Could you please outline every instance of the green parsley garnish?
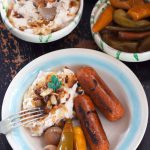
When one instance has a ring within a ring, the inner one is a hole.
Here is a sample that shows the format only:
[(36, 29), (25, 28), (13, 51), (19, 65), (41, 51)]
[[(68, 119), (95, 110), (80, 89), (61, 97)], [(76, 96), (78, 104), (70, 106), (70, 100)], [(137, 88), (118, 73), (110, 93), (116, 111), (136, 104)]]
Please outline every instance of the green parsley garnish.
[(51, 77), (51, 82), (48, 82), (48, 88), (54, 89), (53, 90), (55, 93), (56, 91), (56, 90), (60, 88), (62, 84), (61, 80), (60, 82), (57, 76), (53, 75)]

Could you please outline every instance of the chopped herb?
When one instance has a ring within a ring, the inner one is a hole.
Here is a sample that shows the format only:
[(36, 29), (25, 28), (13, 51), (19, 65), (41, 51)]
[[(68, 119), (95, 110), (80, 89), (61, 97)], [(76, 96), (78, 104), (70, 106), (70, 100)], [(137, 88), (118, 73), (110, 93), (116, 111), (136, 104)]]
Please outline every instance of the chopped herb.
[(53, 75), (51, 77), (51, 82), (48, 82), (48, 88), (50, 88), (54, 90), (55, 93), (56, 91), (56, 90), (60, 88), (62, 84), (61, 80), (60, 82), (57, 76)]

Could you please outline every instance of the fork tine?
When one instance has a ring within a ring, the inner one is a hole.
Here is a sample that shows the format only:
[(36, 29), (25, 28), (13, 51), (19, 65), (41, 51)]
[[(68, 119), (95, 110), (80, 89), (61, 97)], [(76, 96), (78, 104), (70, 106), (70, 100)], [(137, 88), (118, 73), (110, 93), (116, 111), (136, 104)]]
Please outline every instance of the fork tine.
[(13, 126), (13, 128), (16, 128), (24, 125), (35, 121), (44, 117), (45, 116), (40, 116), (42, 117), (33, 118), (35, 119), (29, 120), (28, 121), (21, 123), (20, 121), (20, 125), (18, 122), (18, 124)]
[(24, 113), (20, 115), (19, 114), (19, 113), (14, 116), (11, 117), (11, 121), (24, 117), (28, 115), (34, 115), (36, 113), (44, 113), (44, 110), (38, 110), (34, 111), (30, 112), (32, 111), (30, 111), (26, 113)]
[(37, 114), (30, 116), (24, 118), (19, 120), (13, 121), (11, 121), (11, 125), (13, 125), (14, 127), (14, 125), (19, 123), (22, 122), (22, 123), (29, 120), (39, 117), (43, 116), (44, 113), (41, 113)]
[(43, 116), (44, 118), (46, 114), (45, 114), (43, 109), (39, 107), (36, 108), (23, 110), (23, 111), (18, 112), (18, 114), (15, 114), (9, 117), (8, 117), (0, 122), (0, 133), (6, 134), (11, 131), (11, 130), (20, 126), (22, 126), (26, 124), (31, 123), (35, 121), (43, 118)]
[(41, 110), (41, 108), (39, 107), (34, 107), (36, 108), (27, 109), (20, 111), (19, 112), (8, 117), (8, 119), (14, 117), (23, 113), (26, 113), (31, 111), (32, 113), (32, 111)]
[(34, 107), (36, 108), (26, 109), (21, 111), (17, 114), (25, 113), (31, 111), (31, 112), (37, 110), (43, 110), (39, 107)]

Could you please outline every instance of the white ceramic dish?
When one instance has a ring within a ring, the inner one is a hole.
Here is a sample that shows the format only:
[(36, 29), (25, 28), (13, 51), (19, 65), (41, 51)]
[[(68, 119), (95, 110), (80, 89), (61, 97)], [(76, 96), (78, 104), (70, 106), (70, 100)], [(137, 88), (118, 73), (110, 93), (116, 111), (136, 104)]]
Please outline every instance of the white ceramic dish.
[[(113, 48), (106, 44), (101, 38), (100, 34), (98, 33), (93, 33), (92, 30), (91, 30), (93, 37), (95, 41), (99, 48), (108, 54), (120, 60), (130, 62), (140, 62), (150, 60), (150, 50), (146, 52), (140, 53), (131, 53), (123, 52), (119, 50)], [(92, 11), (91, 16), (90, 22), (91, 26), (91, 29), (93, 25), (96, 21), (99, 16), (103, 11), (107, 4), (108, 2), (109, 4), (109, 0), (98, 0), (98, 1), (95, 5)]]
[[(120, 120), (116, 122), (110, 122), (107, 120), (99, 113), (104, 129), (110, 142), (110, 150), (135, 150), (138, 146), (142, 139), (146, 129), (148, 118), (148, 106), (146, 96), (142, 86), (137, 78), (131, 70), (122, 63), (114, 58), (102, 53), (93, 50), (83, 49), (78, 49), (76, 48), (72, 49), (66, 49), (53, 52), (44, 55), (38, 58), (31, 62), (27, 65), (18, 73), (9, 86), (5, 95), (2, 108), (2, 119), (19, 111), (21, 107), (22, 97), (26, 90), (36, 77), (40, 70), (51, 70), (60, 68), (63, 66), (68, 66), (74, 70), (77, 66), (88, 65), (95, 68), (98, 73), (100, 74), (103, 79), (109, 86), (120, 100), (125, 108), (126, 113), (124, 117)], [(39, 138), (31, 137), (28, 131), (22, 127), (14, 130), (6, 136), (10, 144), (14, 150), (42, 150), (42, 142)]]
[(51, 33), (47, 35), (36, 35), (28, 33), (21, 31), (13, 26), (12, 25), (9, 21), (6, 15), (7, 9), (9, 4), (11, 0), (1, 0), (0, 3), (0, 9), (1, 15), (3, 22), (7, 28), (12, 34), (21, 39), (25, 41), (36, 43), (46, 43), (50, 42), (55, 41), (64, 37), (73, 31), (78, 24), (81, 18), (83, 10), (83, 6), (84, 0), (80, 0), (80, 7), (78, 12), (73, 21), (68, 24), (67, 26), (55, 32)]

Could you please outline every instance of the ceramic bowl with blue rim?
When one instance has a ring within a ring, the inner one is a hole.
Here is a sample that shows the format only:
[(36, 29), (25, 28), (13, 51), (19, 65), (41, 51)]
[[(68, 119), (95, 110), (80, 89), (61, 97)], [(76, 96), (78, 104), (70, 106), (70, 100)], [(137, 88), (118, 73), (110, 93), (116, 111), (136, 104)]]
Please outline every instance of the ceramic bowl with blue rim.
[[(46, 43), (55, 41), (64, 37), (73, 31), (78, 24), (81, 18), (83, 10), (84, 0), (80, 0), (80, 6), (78, 11), (76, 15), (72, 21), (66, 26), (59, 30), (51, 33), (47, 35), (37, 35), (22, 31), (14, 27), (10, 22), (7, 16), (7, 13), (8, 7), (12, 1), (12, 0), (1, 0), (0, 3), (0, 11), (3, 22), (9, 31), (15, 36), (25, 41), (36, 43)], [(14, 1), (16, 0), (13, 0)]]
[[(91, 31), (92, 35), (96, 43), (101, 50), (110, 55), (116, 58), (117, 59), (128, 62), (140, 62), (150, 60), (150, 50), (146, 52), (138, 53), (130, 53), (121, 51), (114, 48), (113, 48), (104, 42), (101, 37), (99, 33), (95, 33)], [(95, 5), (92, 11), (90, 20), (91, 30), (94, 24), (97, 20), (99, 16), (103, 11), (108, 4), (109, 4), (109, 0), (98, 0), (98, 1)]]
[[(38, 74), (41, 70), (45, 71), (48, 70), (59, 69), (62, 67), (67, 66), (71, 69), (75, 69), (80, 66), (90, 66), (94, 68), (102, 78), (108, 85), (119, 99), (123, 105), (125, 109), (125, 115), (122, 119), (115, 122), (111, 122), (106, 119), (99, 111), (97, 111), (102, 123), (104, 129), (110, 143), (110, 150), (136, 150), (144, 135), (146, 129), (148, 118), (148, 108), (147, 99), (143, 88), (140, 82), (133, 72), (126, 66), (123, 63), (112, 57), (103, 53), (94, 50), (84, 49), (75, 48), (73, 49), (66, 49), (60, 50), (46, 54), (34, 60), (27, 65), (18, 73), (10, 84), (6, 92), (3, 103), (2, 108), (2, 120), (9, 116), (18, 112), (21, 108), (23, 95), (28, 88), (35, 79)], [(6, 135), (8, 141), (14, 150), (42, 150), (43, 146), (42, 137), (32, 137), (29, 131), (24, 128), (25, 127), (21, 127), (14, 130)]]

